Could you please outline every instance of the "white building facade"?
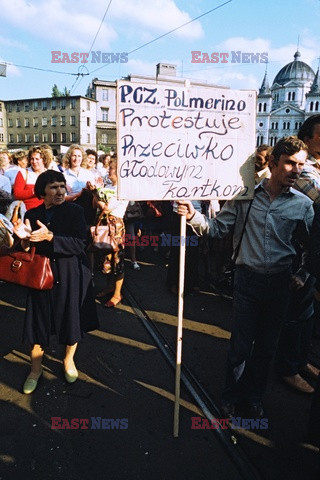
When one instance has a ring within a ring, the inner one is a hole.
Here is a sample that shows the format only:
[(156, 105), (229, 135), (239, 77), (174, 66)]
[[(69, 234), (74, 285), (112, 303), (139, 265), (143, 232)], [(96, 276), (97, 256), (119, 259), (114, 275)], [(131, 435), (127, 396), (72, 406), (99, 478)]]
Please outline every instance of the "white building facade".
[(256, 145), (266, 144), (273, 146), (281, 137), (297, 134), (300, 127), (305, 120), (310, 116), (316, 114), (320, 114), (320, 95), (319, 68), (316, 74), (310, 66), (300, 60), (301, 55), (298, 50), (294, 56), (294, 60), (279, 70), (270, 89), (266, 72), (257, 97), (256, 136)]

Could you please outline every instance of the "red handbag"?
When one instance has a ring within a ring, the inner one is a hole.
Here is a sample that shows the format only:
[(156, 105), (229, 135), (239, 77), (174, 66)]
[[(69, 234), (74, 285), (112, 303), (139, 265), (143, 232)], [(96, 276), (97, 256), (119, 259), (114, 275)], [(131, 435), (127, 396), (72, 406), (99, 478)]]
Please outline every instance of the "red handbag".
[(0, 257), (0, 280), (17, 284), (22, 286), (39, 290), (47, 290), (52, 288), (54, 284), (54, 277), (52, 272), (49, 258), (41, 255), (35, 254), (35, 247), (31, 247), (30, 252), (22, 252), (20, 251), (8, 253), (9, 254)]

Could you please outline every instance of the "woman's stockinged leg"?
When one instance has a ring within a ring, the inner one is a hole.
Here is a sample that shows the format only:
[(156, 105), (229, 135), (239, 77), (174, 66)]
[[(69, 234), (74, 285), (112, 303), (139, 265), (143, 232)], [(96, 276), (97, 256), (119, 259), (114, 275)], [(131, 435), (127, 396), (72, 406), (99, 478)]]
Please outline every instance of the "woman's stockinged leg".
[(30, 375), (36, 377), (38, 377), (40, 373), (42, 370), (42, 360), (44, 352), (44, 351), (40, 344), (36, 344), (31, 347), (30, 357), (31, 361), (31, 371)]
[(73, 344), (75, 345), (66, 345), (65, 353), (65, 357), (63, 362), (64, 364), (65, 371), (75, 369), (74, 356), (75, 353), (78, 345), (78, 343)]
[(116, 306), (117, 304), (121, 302), (122, 298), (121, 292), (124, 280), (124, 276), (122, 274), (119, 279), (118, 276), (115, 281), (115, 287), (113, 295), (108, 302), (106, 302), (105, 306), (109, 308), (112, 307)]
[(25, 394), (29, 394), (33, 393), (37, 386), (38, 381), (42, 374), (42, 360), (44, 351), (40, 345), (36, 344), (31, 347), (30, 357), (31, 361), (31, 371), (23, 385), (23, 391)]
[(74, 360), (74, 355), (78, 345), (78, 343), (73, 344), (75, 345), (66, 345), (65, 356), (63, 363), (64, 364), (64, 368), (65, 378), (68, 383), (73, 383), (77, 380), (78, 376), (78, 372), (75, 365)]

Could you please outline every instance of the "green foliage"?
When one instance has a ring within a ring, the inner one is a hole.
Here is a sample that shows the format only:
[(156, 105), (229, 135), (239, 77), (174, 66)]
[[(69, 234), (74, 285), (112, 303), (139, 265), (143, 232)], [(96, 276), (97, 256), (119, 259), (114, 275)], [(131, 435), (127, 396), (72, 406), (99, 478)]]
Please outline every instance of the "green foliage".
[(98, 144), (98, 150), (100, 150), (107, 154), (109, 154), (111, 149), (111, 148), (106, 146), (102, 144)]
[(66, 97), (70, 95), (70, 90), (67, 89), (67, 87), (64, 87), (63, 91), (60, 91), (57, 85), (55, 83), (52, 88), (52, 91), (51, 96), (54, 97), (61, 97), (65, 96)]

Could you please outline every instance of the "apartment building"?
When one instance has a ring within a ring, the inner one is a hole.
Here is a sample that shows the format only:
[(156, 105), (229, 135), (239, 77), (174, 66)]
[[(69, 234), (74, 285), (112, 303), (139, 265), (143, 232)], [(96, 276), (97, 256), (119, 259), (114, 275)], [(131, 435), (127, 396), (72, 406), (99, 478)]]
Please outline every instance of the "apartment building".
[(50, 145), (56, 153), (60, 153), (62, 146), (67, 147), (74, 143), (82, 145), (84, 149), (89, 148), (96, 148), (96, 100), (81, 96), (67, 96), (62, 97), (50, 97), (5, 101), (6, 119), (7, 137), (4, 131), (4, 138), (7, 138), (7, 146), (9, 150), (20, 149), (28, 149), (33, 145), (46, 143)]
[(7, 135), (6, 120), (6, 116), (5, 103), (2, 101), (0, 101), (0, 150), (7, 148)]
[(96, 125), (97, 145), (110, 148), (110, 150), (116, 150), (116, 82), (101, 80), (94, 78), (90, 84), (87, 90), (86, 96), (97, 101), (97, 121)]

